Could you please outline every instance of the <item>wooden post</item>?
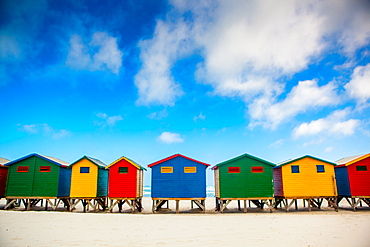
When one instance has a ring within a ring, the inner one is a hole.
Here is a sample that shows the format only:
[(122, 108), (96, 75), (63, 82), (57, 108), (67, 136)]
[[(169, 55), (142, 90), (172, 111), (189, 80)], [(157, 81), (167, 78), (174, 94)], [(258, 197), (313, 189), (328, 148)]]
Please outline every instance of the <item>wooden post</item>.
[(45, 210), (47, 210), (48, 204), (48, 200), (46, 200), (45, 205)]
[(176, 200), (176, 212), (178, 215), (179, 211), (179, 200)]
[(310, 213), (311, 209), (311, 199), (308, 199), (308, 210)]
[(294, 199), (295, 203), (295, 210), (298, 210), (298, 206), (297, 199)]
[(238, 210), (241, 211), (240, 200), (238, 200)]
[(246, 214), (247, 210), (247, 204), (245, 199), (244, 201), (244, 211)]

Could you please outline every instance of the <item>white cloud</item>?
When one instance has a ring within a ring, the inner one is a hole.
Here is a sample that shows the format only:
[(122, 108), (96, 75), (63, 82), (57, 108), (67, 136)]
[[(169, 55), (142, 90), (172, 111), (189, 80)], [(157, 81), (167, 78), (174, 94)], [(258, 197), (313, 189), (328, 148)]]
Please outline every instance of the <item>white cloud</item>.
[(155, 120), (160, 120), (167, 117), (168, 115), (168, 113), (166, 109), (163, 109), (162, 111), (150, 113), (147, 117), (150, 119)]
[(188, 40), (191, 36), (186, 25), (180, 22), (175, 25), (158, 20), (153, 39), (141, 41), (139, 44), (141, 51), (140, 57), (142, 62), (142, 66), (135, 78), (135, 84), (138, 88), (139, 92), (139, 98), (137, 102), (140, 105), (167, 105), (172, 106), (179, 96), (180, 97), (183, 93), (183, 92), (179, 84), (174, 79), (171, 73), (171, 69), (176, 59), (180, 57), (189, 50), (187, 47)]
[(282, 146), (285, 140), (284, 139), (280, 139), (270, 144), (269, 147), (274, 148), (278, 148)]
[(281, 123), (289, 121), (298, 114), (303, 113), (310, 109), (332, 105), (339, 103), (340, 99), (335, 91), (336, 87), (333, 82), (327, 84), (320, 87), (317, 80), (308, 80), (306, 81), (300, 81), (297, 86), (293, 87), (291, 91), (287, 94), (286, 98), (278, 102), (271, 102), (271, 98), (265, 97), (257, 98), (249, 107), (249, 113), (253, 120), (250, 125), (252, 127), (258, 125), (262, 125), (267, 128), (275, 128)]
[(123, 54), (118, 48), (117, 42), (117, 38), (111, 37), (107, 33), (103, 32), (95, 32), (92, 36), (91, 43), (85, 44), (79, 35), (72, 35), (70, 42), (70, 46), (66, 62), (66, 65), (71, 68), (79, 70), (100, 71), (110, 71), (113, 73), (118, 74), (120, 69), (122, 65), (122, 58)]
[[(191, 0), (187, 1), (171, 0), (173, 7), (164, 20), (158, 21), (153, 38), (140, 43), (142, 67), (134, 80), (139, 91), (138, 104), (149, 105), (153, 104), (172, 105), (183, 93), (178, 82), (173, 77), (171, 71), (176, 62), (190, 54), (196, 53), (203, 57), (203, 61), (197, 65), (196, 76), (197, 82), (212, 85), (214, 94), (229, 97), (238, 97), (246, 103), (251, 119), (251, 126), (260, 125), (271, 129), (301, 113), (320, 107), (338, 104), (338, 97), (335, 92), (337, 86), (332, 83), (319, 87), (315, 80), (299, 83), (283, 101), (279, 100), (286, 87), (284, 82), (294, 75), (308, 68), (311, 64), (320, 62), (328, 50), (347, 56), (352, 61), (354, 52), (368, 45), (370, 36), (370, 7), (363, 1), (343, 1), (339, 3), (334, 0), (319, 1), (313, 0), (306, 1), (290, 0), (282, 2), (272, 1), (255, 1), (233, 0), (203, 1)], [(311, 92), (317, 92), (320, 96), (304, 94), (302, 88), (306, 88)], [(298, 94), (303, 95), (306, 102), (297, 100)], [(298, 103), (297, 107), (289, 103)]]
[(308, 136), (321, 136), (319, 137), (328, 136), (338, 135), (345, 136), (349, 136), (354, 134), (356, 130), (360, 125), (361, 121), (357, 119), (348, 119), (348, 116), (351, 112), (350, 108), (347, 108), (343, 110), (337, 110), (332, 113), (327, 117), (312, 121), (309, 123), (304, 123), (300, 125), (293, 130), (293, 138), (297, 139), (298, 138)]
[(334, 147), (330, 147), (332, 146), (325, 148), (325, 152), (332, 152), (334, 149)]
[(36, 124), (24, 125), (18, 124), (19, 128), (19, 130), (25, 132), (29, 134), (41, 134), (50, 137), (54, 139), (59, 139), (68, 136), (72, 134), (70, 131), (63, 129), (56, 129), (45, 123), (41, 124)]
[(184, 141), (180, 134), (168, 132), (164, 132), (157, 138), (162, 142), (167, 144), (176, 143), (180, 143)]
[(206, 118), (207, 117), (203, 115), (202, 112), (197, 116), (194, 116), (193, 119), (194, 122), (198, 122), (200, 120), (205, 120)]
[(359, 66), (355, 68), (351, 77), (351, 81), (344, 86), (346, 90), (350, 97), (356, 99), (359, 105), (362, 105), (366, 103), (370, 98), (370, 63), (365, 66)]
[(99, 113), (95, 115), (101, 119), (103, 120), (101, 121), (96, 121), (94, 122), (95, 124), (96, 125), (104, 127), (108, 126), (111, 127), (115, 126), (118, 122), (123, 120), (123, 117), (121, 115), (113, 116), (108, 116), (107, 114), (103, 113)]

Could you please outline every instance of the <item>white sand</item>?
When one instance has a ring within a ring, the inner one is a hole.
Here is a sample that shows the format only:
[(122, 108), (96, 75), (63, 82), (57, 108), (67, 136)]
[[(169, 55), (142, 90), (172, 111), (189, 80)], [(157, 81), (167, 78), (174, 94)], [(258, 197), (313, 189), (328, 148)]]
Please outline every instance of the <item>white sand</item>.
[[(198, 210), (190, 210), (190, 203), (186, 201), (181, 202), (182, 213), (177, 215), (174, 212), (174, 203), (170, 204), (172, 211), (166, 210), (156, 214), (151, 214), (151, 198), (144, 198), (144, 213), (131, 214), (126, 206), (124, 213), (81, 213), (81, 208), (76, 209), (79, 212), (27, 211), (0, 210), (0, 246), (155, 246), (159, 245), (170, 246), (370, 246), (370, 208), (362, 209), (357, 212), (353, 212), (348, 209), (337, 212), (325, 207), (321, 210), (314, 209), (311, 213), (301, 207), (299, 211), (293, 210), (287, 213), (280, 209), (272, 213), (267, 210), (252, 209), (247, 213), (241, 213), (236, 210), (236, 201), (229, 205), (229, 209), (223, 214), (213, 211), (214, 198), (207, 198), (207, 205), (208, 209), (206, 213), (198, 213)], [(1, 205), (5, 204), (3, 199)]]

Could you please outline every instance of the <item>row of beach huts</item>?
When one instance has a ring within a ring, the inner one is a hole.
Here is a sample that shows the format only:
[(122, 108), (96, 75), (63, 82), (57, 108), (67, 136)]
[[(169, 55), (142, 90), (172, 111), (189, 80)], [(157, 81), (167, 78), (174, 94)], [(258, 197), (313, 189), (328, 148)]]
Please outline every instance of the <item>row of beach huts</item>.
[[(252, 204), (262, 209), (266, 206), (271, 212), (278, 207), (282, 207), (288, 212), (294, 205), (297, 209), (297, 200), (302, 199), (304, 206), (310, 211), (312, 207), (321, 208), (324, 201), (337, 212), (339, 204), (342, 200), (346, 201), (355, 211), (358, 206), (363, 204), (370, 207), (370, 153), (341, 159), (336, 162), (332, 162), (308, 155), (276, 164), (248, 154), (244, 154), (213, 166), (215, 189), (215, 210), (223, 212), (231, 201), (237, 201), (239, 210), (241, 210), (240, 202), (244, 202), (243, 209), (245, 213)], [(121, 213), (124, 204), (128, 205), (132, 212), (142, 211), (143, 179), (145, 168), (127, 157), (122, 157), (108, 165), (97, 159), (85, 156), (71, 164), (55, 158), (37, 154), (31, 154), (12, 161), (0, 157), (0, 198), (6, 198), (5, 209), (13, 208), (23, 203), (26, 210), (30, 210), (34, 206), (45, 203), (45, 210), (48, 206), (55, 210), (62, 205), (72, 212), (80, 202), (84, 211), (93, 210), (113, 211), (116, 206)], [(171, 201), (176, 201), (176, 212), (179, 212), (179, 203), (183, 200), (189, 200), (205, 213), (206, 185), (206, 169), (211, 165), (180, 154), (176, 154), (148, 165), (152, 169), (151, 176), (151, 187), (152, 211), (156, 212)]]

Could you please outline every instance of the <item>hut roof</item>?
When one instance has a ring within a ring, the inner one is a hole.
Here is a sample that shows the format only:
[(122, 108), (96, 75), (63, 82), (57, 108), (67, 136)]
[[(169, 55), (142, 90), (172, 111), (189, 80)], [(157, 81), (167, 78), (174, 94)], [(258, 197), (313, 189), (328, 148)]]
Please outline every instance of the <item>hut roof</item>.
[(18, 162), (34, 156), (45, 160), (55, 164), (62, 167), (66, 167), (70, 164), (66, 162), (56, 158), (47, 156), (41, 155), (34, 153), (12, 161), (5, 164), (5, 166), (8, 166)]
[(104, 168), (108, 165), (105, 164), (101, 161), (97, 159), (87, 156), (83, 156), (83, 157), (71, 164), (70, 167), (71, 167), (75, 164), (83, 159), (86, 159), (90, 161), (94, 164), (98, 166), (100, 168)]
[(347, 166), (357, 162), (366, 158), (370, 157), (370, 152), (369, 154), (361, 155), (352, 156), (343, 158), (335, 162), (338, 165), (343, 165)]
[(0, 166), (2, 166), (7, 163), (11, 161), (10, 160), (3, 158), (0, 157)]
[(117, 163), (122, 160), (125, 160), (137, 168), (141, 170), (146, 170), (146, 169), (138, 164), (132, 160), (126, 157), (122, 156), (122, 157), (118, 159), (109, 165), (105, 167), (107, 169), (113, 165)]
[(176, 157), (182, 157), (195, 162), (202, 164), (206, 166), (210, 166), (209, 164), (201, 162), (196, 160), (180, 154), (177, 154), (173, 155), (158, 161), (148, 165), (148, 167), (152, 167), (156, 165), (164, 162), (168, 160), (172, 159)]
[(306, 155), (295, 159), (288, 160), (280, 163), (275, 167), (273, 168), (276, 168), (292, 163), (305, 158), (310, 158), (318, 160), (326, 163), (331, 164), (335, 166), (336, 164), (332, 162), (321, 159), (310, 155)]
[(277, 166), (276, 165), (270, 162), (254, 156), (250, 155), (246, 153), (244, 154), (243, 154), (234, 158), (228, 160), (220, 163), (211, 168), (212, 170), (217, 169), (217, 168), (230, 162), (232, 162), (241, 158), (247, 157), (264, 163), (273, 167)]

